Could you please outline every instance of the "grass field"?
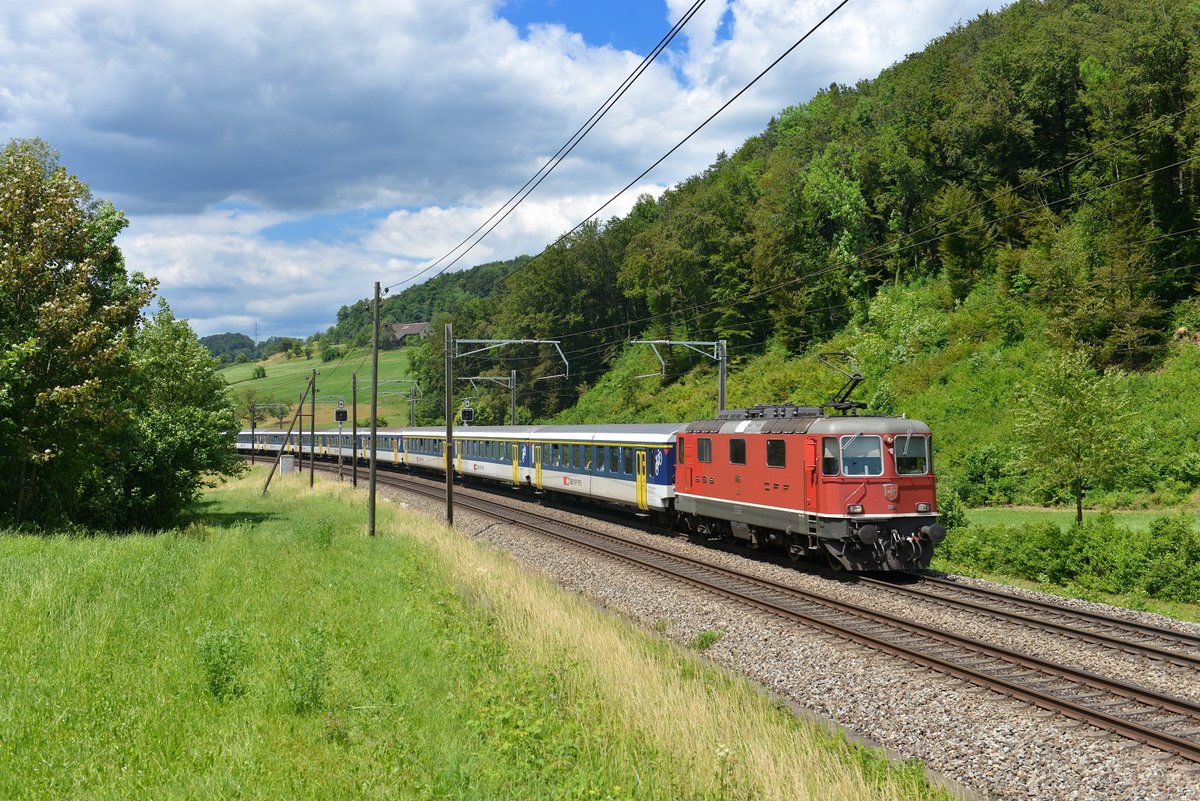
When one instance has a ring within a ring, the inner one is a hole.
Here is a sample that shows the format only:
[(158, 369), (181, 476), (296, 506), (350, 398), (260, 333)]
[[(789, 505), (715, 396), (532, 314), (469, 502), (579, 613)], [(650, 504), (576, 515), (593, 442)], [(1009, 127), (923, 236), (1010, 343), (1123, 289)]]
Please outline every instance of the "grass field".
[[(1075, 521), (1075, 508), (1057, 508), (1053, 509), (997, 507), (970, 508), (967, 513), (970, 523), (981, 525), (1018, 525), (1051, 522), (1056, 523), (1062, 528), (1069, 528)], [(1151, 510), (1123, 511), (1117, 510), (1109, 513), (1119, 525), (1133, 529), (1147, 529), (1154, 520), (1165, 515), (1177, 515), (1179, 510)], [(1085, 521), (1094, 519), (1104, 512), (1084, 509)], [(1193, 524), (1200, 524), (1200, 514), (1192, 513)]]
[(408, 516), (387, 501), (379, 507), (379, 538), (365, 537), (362, 495), (338, 484), (281, 478), (265, 501), (258, 498), (262, 471), (210, 494), (196, 521), (183, 531), (155, 536), (0, 537), (0, 797), (7, 799), (357, 798), (446, 799), (899, 799), (944, 797), (926, 788), (918, 767), (896, 765), (796, 721), (750, 686), (707, 667), (694, 655), (649, 637), (425, 517)]
[[(339, 396), (350, 406), (352, 395), (352, 373), (358, 372), (358, 418), (360, 422), (369, 420), (370, 404), (371, 361), (369, 349), (349, 352), (344, 359), (324, 363), (318, 358), (287, 358), (279, 353), (264, 362), (230, 365), (220, 371), (229, 385), (229, 392), (236, 396), (248, 388), (254, 391), (258, 403), (290, 403), (294, 407), (305, 387), (314, 368), (318, 371), (317, 427), (336, 428), (334, 413)], [(408, 394), (411, 384), (380, 385), (379, 415), (392, 425), (406, 425), (409, 418)], [(408, 358), (407, 349), (380, 352), (379, 371), (381, 381), (401, 380), (408, 378)], [(262, 365), (266, 371), (266, 378), (252, 378), (255, 367)], [(277, 425), (277, 419), (263, 425)]]

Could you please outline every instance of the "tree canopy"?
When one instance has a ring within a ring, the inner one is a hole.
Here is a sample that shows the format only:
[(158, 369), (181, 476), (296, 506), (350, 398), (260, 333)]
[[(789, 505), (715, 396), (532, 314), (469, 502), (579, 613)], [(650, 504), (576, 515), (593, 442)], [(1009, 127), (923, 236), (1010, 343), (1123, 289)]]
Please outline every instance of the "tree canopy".
[(237, 470), (229, 455), (235, 430), (215, 364), (185, 323), (174, 320), (164, 303), (159, 318), (146, 322), (141, 311), (153, 297), (156, 281), (136, 272), (129, 274), (114, 239), (128, 222), (110, 203), (94, 198), (87, 186), (58, 163), (58, 156), (41, 140), (15, 140), (0, 151), (0, 453), (0, 518), (18, 524), (68, 521), (119, 528), (168, 525), (193, 495), (206, 473)]

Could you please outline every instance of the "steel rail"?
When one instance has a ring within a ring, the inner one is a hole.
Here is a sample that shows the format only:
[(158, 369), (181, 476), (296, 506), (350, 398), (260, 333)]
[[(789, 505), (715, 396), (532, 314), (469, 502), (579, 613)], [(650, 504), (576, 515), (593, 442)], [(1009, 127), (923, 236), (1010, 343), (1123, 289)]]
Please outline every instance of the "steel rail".
[[(734, 601), (909, 661), (1013, 698), (1200, 763), (1200, 741), (1187, 738), (1200, 733), (1200, 705), (1083, 671), (1053, 663), (842, 601), (836, 601), (795, 588), (656, 547), (592, 531), (521, 508), (516, 508), (494, 501), (465, 495), (459, 503), (483, 515), (525, 525), (529, 528)], [(1177, 735), (1110, 712), (1106, 708), (1137, 703), (1144, 707), (1127, 713), (1136, 717), (1166, 712), (1175, 716), (1171, 723), (1188, 723), (1196, 730)], [(848, 616), (903, 637), (917, 637), (936, 644), (923, 650), (885, 638), (885, 633), (859, 629), (831, 618)], [(390, 475), (387, 484), (440, 499), (441, 491)], [(974, 655), (977, 664), (964, 664), (936, 651), (947, 648), (962, 650)], [(1089, 698), (1065, 698), (1046, 688), (1065, 681), (1077, 696), (1080, 688)], [(781, 602), (755, 594), (755, 590), (785, 596)], [(993, 662), (993, 672), (985, 671), (978, 658)], [(795, 601), (818, 607), (817, 611), (796, 608)], [(1110, 698), (1096, 704), (1095, 693), (1110, 694)], [(1030, 683), (1030, 673), (1040, 676), (1039, 684)], [(1003, 672), (1021, 671), (1024, 675), (996, 675)], [(728, 585), (739, 582), (749, 588)]]
[[(1090, 612), (1077, 613), (1074, 609), (1045, 602), (1031, 601), (1000, 591), (945, 583), (951, 590), (984, 599), (983, 603), (967, 599), (948, 597), (920, 587), (900, 585), (885, 580), (862, 576), (856, 579), (860, 585), (876, 587), (889, 594), (904, 595), (950, 608), (968, 611), (1036, 628), (1121, 651), (1128, 654), (1167, 662), (1200, 671), (1200, 640), (1187, 635)], [(1021, 614), (989, 605), (987, 601), (1039, 611), (1062, 618), (1154, 639), (1184, 648), (1194, 647), (1199, 651), (1195, 654), (1185, 653), (1099, 631), (1083, 629), (1069, 624)]]
[(1142, 635), (1175, 641), (1184, 646), (1200, 649), (1200, 636), (1195, 636), (1160, 628), (1155, 626), (1080, 609), (1062, 606), (1054, 603), (1016, 596), (1002, 591), (966, 586), (945, 578), (933, 576), (922, 576), (922, 582), (947, 588), (954, 591), (968, 592), (988, 597), (995, 597), (1006, 602), (1070, 616), (1101, 625), (1124, 628)]

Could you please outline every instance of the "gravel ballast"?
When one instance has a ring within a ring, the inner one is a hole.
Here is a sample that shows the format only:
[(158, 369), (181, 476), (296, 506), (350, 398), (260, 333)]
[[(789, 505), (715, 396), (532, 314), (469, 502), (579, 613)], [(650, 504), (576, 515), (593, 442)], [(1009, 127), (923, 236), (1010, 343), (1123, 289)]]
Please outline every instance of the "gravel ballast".
[[(754, 681), (802, 709), (829, 720), (903, 758), (913, 758), (980, 797), (994, 799), (1200, 800), (1200, 766), (830, 635), (805, 629), (692, 588), (673, 583), (597, 555), (456, 509), (456, 528), (468, 536), (495, 544), (535, 570), (652, 630), (685, 645), (702, 632), (719, 629), (725, 635), (705, 653), (707, 658)], [(634, 538), (787, 584), (1002, 645), (1121, 678), (1200, 701), (1200, 677), (1192, 670), (1154, 663), (1064, 637), (888, 594), (885, 589), (842, 582), (696, 545), (684, 539), (655, 536), (589, 518), (589, 527)], [(1200, 626), (1082, 601), (1064, 603), (1200, 635)], [(395, 493), (394, 498), (415, 510), (442, 517), (443, 505), (414, 495)], [(546, 507), (544, 511), (578, 523), (578, 515)], [(1046, 598), (1032, 591), (1004, 588), (1015, 594)], [(979, 580), (960, 579), (961, 583), (989, 585)]]

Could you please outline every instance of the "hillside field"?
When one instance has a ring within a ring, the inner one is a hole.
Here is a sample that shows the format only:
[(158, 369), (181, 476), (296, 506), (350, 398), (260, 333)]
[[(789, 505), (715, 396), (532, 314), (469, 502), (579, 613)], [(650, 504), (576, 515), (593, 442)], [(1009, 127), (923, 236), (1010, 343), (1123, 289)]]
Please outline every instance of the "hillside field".
[[(277, 354), (262, 362), (251, 362), (227, 366), (220, 371), (229, 385), (229, 394), (239, 400), (239, 411), (244, 422), (247, 417), (245, 398), (247, 391), (253, 392), (256, 403), (291, 403), (292, 410), (306, 386), (313, 369), (318, 370), (317, 427), (337, 428), (333, 415), (339, 397), (344, 399), (348, 408), (351, 404), (352, 374), (358, 372), (358, 418), (360, 425), (369, 425), (370, 409), (371, 356), (369, 348), (349, 351), (345, 358), (324, 363), (318, 358), (288, 358), (283, 354)], [(381, 419), (392, 425), (406, 425), (409, 419), (408, 384), (382, 384), (380, 393), (379, 414)], [(380, 382), (409, 378), (408, 349), (381, 351), (379, 361)], [(255, 379), (252, 374), (257, 366), (265, 367), (267, 377)], [(276, 426), (278, 418), (259, 424), (265, 426)], [(291, 416), (284, 419), (285, 428)]]

